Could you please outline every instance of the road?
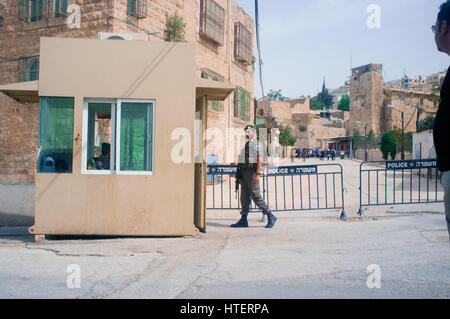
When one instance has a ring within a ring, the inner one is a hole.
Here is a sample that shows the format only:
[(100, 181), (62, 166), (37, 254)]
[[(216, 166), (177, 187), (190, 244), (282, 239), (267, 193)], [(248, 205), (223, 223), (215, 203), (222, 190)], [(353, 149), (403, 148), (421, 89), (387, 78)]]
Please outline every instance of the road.
[[(250, 229), (232, 229), (228, 227), (239, 218), (239, 211), (210, 211), (207, 217), (207, 234), (186, 238), (124, 238), (73, 240), (56, 240), (37, 243), (23, 228), (0, 228), (0, 298), (450, 298), (450, 249), (449, 238), (445, 223), (442, 204), (415, 205), (396, 207), (380, 207), (368, 209), (363, 220), (356, 213), (360, 207), (354, 194), (358, 194), (358, 161), (343, 161), (346, 208), (349, 218), (347, 222), (339, 220), (339, 211), (320, 211), (296, 213), (278, 213), (278, 223), (274, 229), (266, 230), (258, 213), (249, 217)], [(380, 288), (368, 288), (367, 281), (373, 270), (378, 269)], [(79, 269), (80, 288), (76, 288), (76, 276)]]

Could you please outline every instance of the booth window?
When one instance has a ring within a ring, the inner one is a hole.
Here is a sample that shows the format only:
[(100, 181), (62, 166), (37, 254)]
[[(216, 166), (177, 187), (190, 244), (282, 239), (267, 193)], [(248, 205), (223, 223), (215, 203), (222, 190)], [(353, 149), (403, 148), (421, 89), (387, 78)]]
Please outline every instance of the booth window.
[(153, 103), (122, 102), (120, 104), (120, 133), (119, 137), (120, 141), (120, 171), (152, 171), (152, 141), (153, 119)]
[(151, 174), (153, 170), (153, 126), (154, 102), (146, 101), (117, 100), (106, 103), (90, 102), (85, 103), (85, 117), (84, 132), (87, 141), (83, 151), (84, 168), (82, 173), (89, 174)]
[(73, 146), (73, 128), (74, 98), (58, 97), (41, 97), (40, 102), (39, 142), (39, 151), (37, 169), (39, 173), (72, 173)]
[(105, 103), (88, 103), (88, 122), (87, 159), (88, 157), (87, 166), (87, 170), (109, 171), (113, 162), (111, 158), (111, 137), (112, 115), (112, 105)]

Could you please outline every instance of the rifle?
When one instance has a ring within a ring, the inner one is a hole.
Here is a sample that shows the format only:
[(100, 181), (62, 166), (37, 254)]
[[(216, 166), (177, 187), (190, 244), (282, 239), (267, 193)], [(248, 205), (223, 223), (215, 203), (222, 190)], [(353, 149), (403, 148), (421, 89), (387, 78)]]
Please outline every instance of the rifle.
[(235, 191), (236, 195), (235, 193), (236, 199), (237, 199), (239, 191), (239, 188), (240, 182), (243, 176), (242, 177), (242, 173), (239, 167), (237, 169), (235, 185)]

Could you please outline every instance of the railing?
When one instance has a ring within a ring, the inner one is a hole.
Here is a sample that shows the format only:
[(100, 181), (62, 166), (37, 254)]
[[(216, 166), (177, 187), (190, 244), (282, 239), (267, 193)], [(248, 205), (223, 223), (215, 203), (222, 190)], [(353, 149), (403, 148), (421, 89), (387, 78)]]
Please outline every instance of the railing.
[[(346, 220), (343, 181), (343, 172), (341, 164), (323, 164), (319, 165), (275, 167), (264, 167), (260, 182), (263, 196), (272, 211), (279, 212), (310, 211), (319, 210), (342, 210), (341, 219)], [(208, 184), (207, 191), (207, 210), (237, 210), (241, 209), (240, 200), (240, 187), (236, 194), (234, 184), (237, 166), (208, 166), (207, 177)], [(259, 211), (252, 205), (252, 211)]]
[(359, 215), (364, 216), (363, 208), (373, 206), (399, 205), (443, 202), (443, 191), (438, 181), (439, 173), (436, 160), (431, 159), (429, 160), (382, 161), (375, 161), (363, 162), (360, 166), (360, 206)]

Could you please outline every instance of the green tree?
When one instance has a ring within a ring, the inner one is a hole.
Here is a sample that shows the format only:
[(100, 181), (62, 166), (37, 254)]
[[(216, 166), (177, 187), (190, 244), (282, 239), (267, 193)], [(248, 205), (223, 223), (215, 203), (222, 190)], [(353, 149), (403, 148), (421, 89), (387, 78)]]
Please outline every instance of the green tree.
[(323, 103), (328, 110), (332, 105), (333, 103), (333, 97), (328, 92), (328, 90), (326, 90), (322, 93), (319, 93), (317, 97), (319, 101)]
[(342, 111), (350, 111), (350, 99), (348, 95), (344, 95), (338, 105), (338, 109)]
[(286, 155), (286, 147), (289, 146), (294, 146), (297, 140), (292, 135), (291, 128), (288, 126), (287, 125), (284, 129), (281, 125), (280, 127), (280, 131), (279, 140), (280, 145), (284, 147), (284, 152)]
[(372, 148), (374, 144), (376, 137), (374, 131), (371, 129), (368, 134), (367, 137), (367, 142), (369, 147)]
[(317, 98), (314, 98), (310, 100), (310, 109), (313, 110), (322, 110), (327, 108), (326, 105)]
[(419, 130), (420, 132), (430, 130), (434, 128), (435, 116), (430, 115), (425, 118), (425, 119), (420, 121), (419, 124)]
[(184, 41), (185, 32), (186, 24), (183, 20), (182, 18), (175, 14), (170, 16), (166, 14), (166, 28), (165, 32), (166, 34), (166, 38), (165, 40), (169, 42), (180, 42)]
[(268, 95), (272, 100), (276, 100), (280, 101), (284, 99), (284, 98), (281, 92), (283, 91), (280, 89), (278, 90), (270, 90), (268, 94)]
[(382, 153), (384, 160), (388, 160), (389, 155), (391, 155), (391, 158), (394, 160), (396, 156), (397, 152), (397, 144), (394, 131), (390, 131), (382, 135), (381, 141), (380, 144), (380, 149)]
[(363, 141), (363, 138), (361, 134), (358, 129), (355, 129), (353, 137), (353, 146), (355, 151)]

